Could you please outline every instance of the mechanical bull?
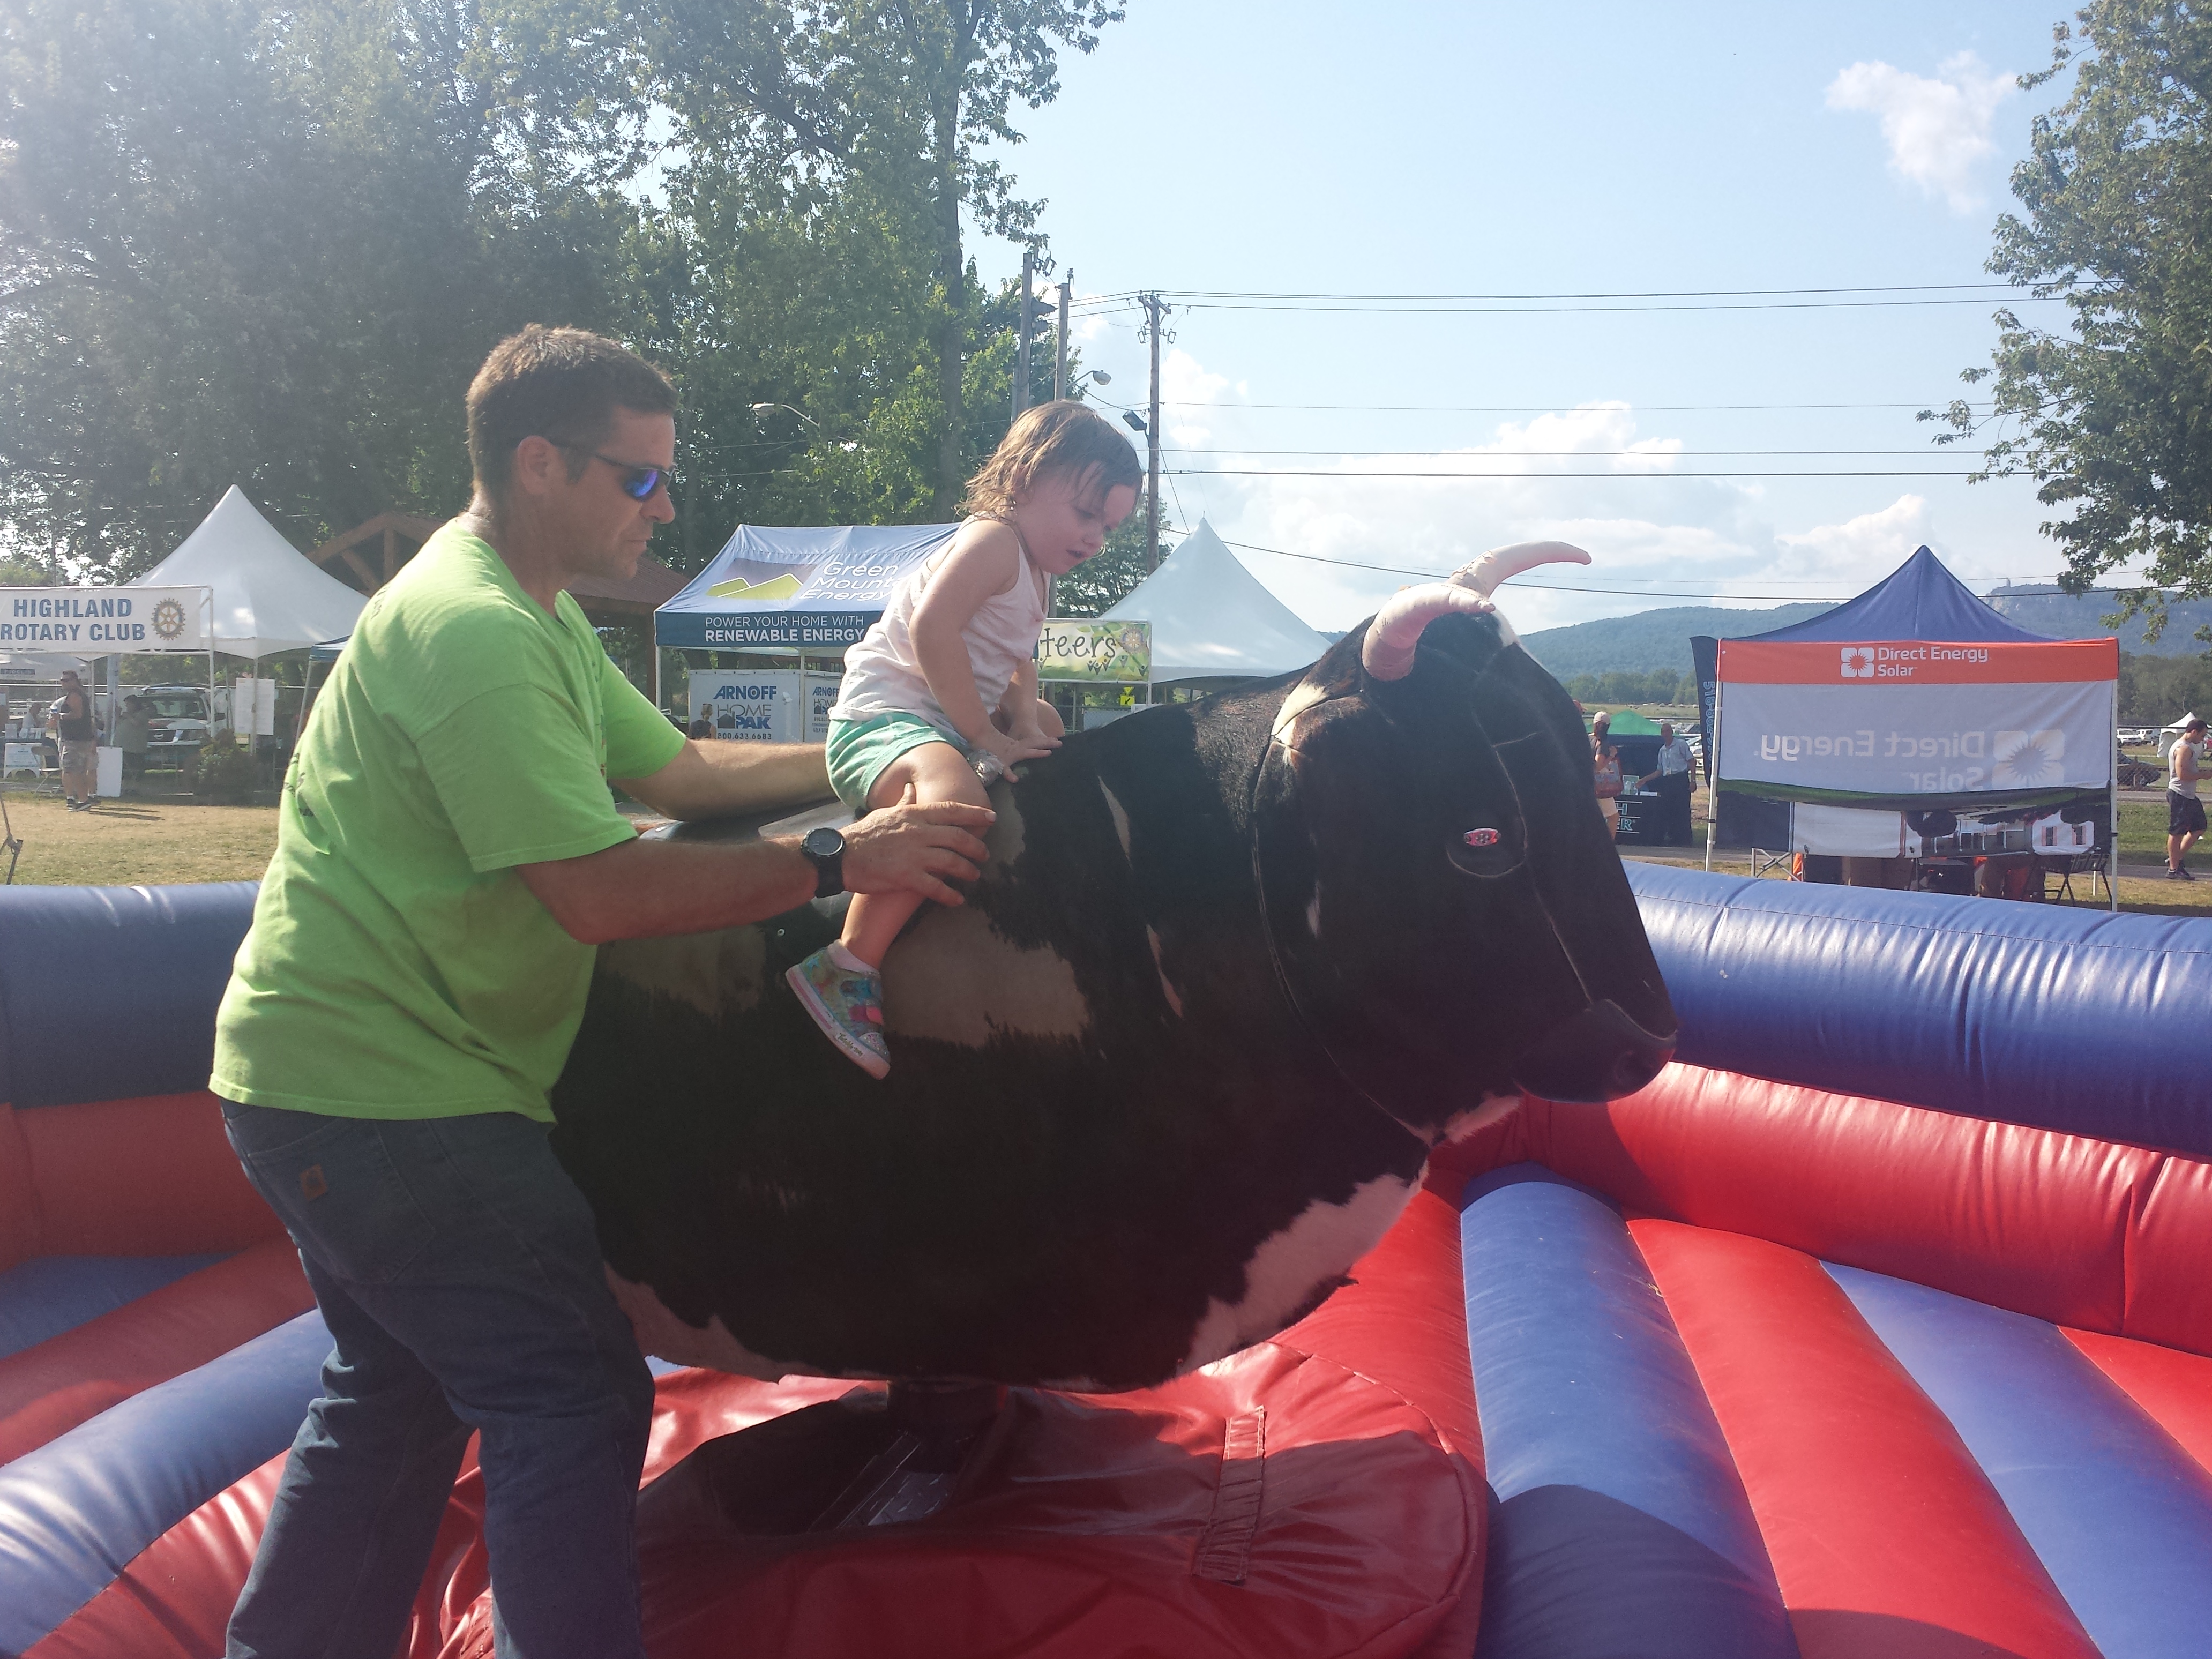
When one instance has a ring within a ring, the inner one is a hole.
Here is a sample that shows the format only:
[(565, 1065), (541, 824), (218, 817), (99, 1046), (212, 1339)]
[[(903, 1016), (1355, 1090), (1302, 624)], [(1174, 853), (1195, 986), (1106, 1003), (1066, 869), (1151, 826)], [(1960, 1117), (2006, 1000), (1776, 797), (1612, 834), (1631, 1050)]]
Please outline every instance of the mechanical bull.
[(1571, 703), (1483, 599), (1504, 574), (1576, 550), (1548, 544), (1495, 554), (1447, 582), (1406, 590), (1307, 671), (1189, 706), (1163, 706), (1079, 737), (994, 790), (989, 863), (961, 908), (926, 907), (884, 964), (890, 1078), (873, 1080), (832, 1050), (783, 985), (783, 970), (836, 935), (838, 901), (724, 933), (624, 943), (602, 950), (583, 1028), (554, 1097), (557, 1152), (594, 1207), (607, 1260), (648, 1352), (752, 1376), (963, 1376), (1102, 1391), (1148, 1386), (1273, 1335), (1322, 1301), (1401, 1212), (1434, 1147), (1525, 1087), (1560, 1100), (1603, 1100), (1641, 1087), (1670, 1054), (1675, 1020), (1592, 791), (1588, 746)]

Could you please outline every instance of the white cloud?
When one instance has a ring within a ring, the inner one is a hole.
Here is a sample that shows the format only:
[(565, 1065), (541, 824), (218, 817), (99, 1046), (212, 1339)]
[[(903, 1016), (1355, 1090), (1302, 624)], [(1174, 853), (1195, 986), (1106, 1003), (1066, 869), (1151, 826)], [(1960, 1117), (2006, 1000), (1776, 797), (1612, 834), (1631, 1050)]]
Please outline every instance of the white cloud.
[(1856, 63), (1839, 72), (1826, 91), (1828, 109), (1877, 115), (1893, 169), (1930, 195), (1941, 195), (1954, 212), (1969, 212), (1982, 204), (1977, 185), (1983, 164), (1996, 152), (1990, 131), (1997, 106), (2017, 88), (2012, 74), (1988, 71), (1972, 52), (1962, 52), (1942, 63), (1935, 78), (1923, 77), (1881, 61)]
[(1799, 534), (1782, 534), (1776, 538), (1780, 555), (1771, 566), (1777, 575), (1814, 580), (1833, 578), (1847, 587), (1887, 573), (1929, 538), (1930, 512), (1924, 497), (1907, 493), (1887, 507), (1831, 526), (1818, 526)]

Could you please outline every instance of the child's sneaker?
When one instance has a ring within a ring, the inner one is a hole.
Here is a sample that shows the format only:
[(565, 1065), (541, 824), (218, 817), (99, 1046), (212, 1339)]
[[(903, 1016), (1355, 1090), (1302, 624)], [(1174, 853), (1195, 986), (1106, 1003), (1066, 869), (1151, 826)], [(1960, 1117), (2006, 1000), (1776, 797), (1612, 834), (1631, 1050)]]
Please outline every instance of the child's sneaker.
[(838, 943), (834, 943), (787, 971), (786, 976), (800, 1002), (840, 1051), (872, 1076), (880, 1079), (887, 1075), (890, 1059), (883, 1033), (880, 976), (853, 957)]

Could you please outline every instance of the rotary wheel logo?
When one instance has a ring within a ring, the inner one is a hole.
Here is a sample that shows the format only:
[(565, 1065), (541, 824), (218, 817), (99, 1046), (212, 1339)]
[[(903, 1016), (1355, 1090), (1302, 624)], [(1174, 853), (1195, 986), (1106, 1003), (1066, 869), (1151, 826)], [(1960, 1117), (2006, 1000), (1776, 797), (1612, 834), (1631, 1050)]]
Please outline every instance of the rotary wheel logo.
[(185, 631), (186, 619), (185, 609), (179, 602), (173, 599), (165, 599), (157, 602), (152, 612), (151, 625), (155, 634), (165, 641), (175, 641)]

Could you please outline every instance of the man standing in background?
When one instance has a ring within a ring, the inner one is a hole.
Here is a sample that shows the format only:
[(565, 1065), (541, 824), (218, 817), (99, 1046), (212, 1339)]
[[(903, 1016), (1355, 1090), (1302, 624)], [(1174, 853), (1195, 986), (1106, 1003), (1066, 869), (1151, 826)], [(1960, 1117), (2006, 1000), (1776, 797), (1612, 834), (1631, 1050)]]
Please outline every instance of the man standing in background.
[(97, 752), (92, 698), (76, 671), (64, 671), (61, 676), (62, 694), (49, 708), (50, 720), (56, 736), (66, 806), (71, 811), (89, 811), (93, 805)]
[(2184, 863), (2189, 849), (2206, 829), (2206, 814), (2198, 793), (2207, 732), (2207, 720), (2192, 714), (2186, 717), (2182, 734), (2170, 748), (2168, 757), (2170, 772), (2167, 787), (2169, 879), (2194, 880)]
[(1695, 762), (1688, 743), (1677, 736), (1672, 721), (1660, 723), (1660, 746), (1657, 752), (1655, 787), (1660, 798), (1660, 842), (1666, 845), (1689, 845), (1692, 841), (1692, 797)]

